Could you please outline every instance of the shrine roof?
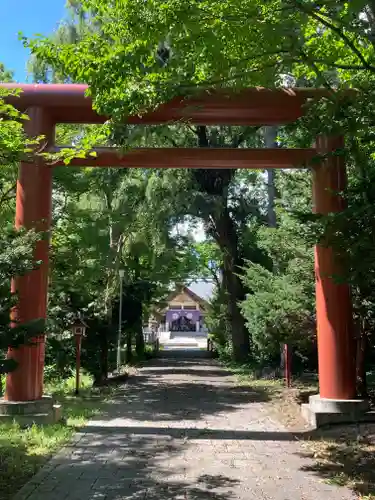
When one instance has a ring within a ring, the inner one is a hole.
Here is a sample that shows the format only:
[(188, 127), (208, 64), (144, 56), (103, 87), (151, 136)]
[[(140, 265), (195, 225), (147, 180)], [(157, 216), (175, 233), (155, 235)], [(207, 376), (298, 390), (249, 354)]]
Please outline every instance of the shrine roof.
[(211, 280), (198, 280), (186, 285), (188, 289), (192, 291), (196, 295), (207, 302), (211, 300), (213, 297), (215, 289), (215, 283)]

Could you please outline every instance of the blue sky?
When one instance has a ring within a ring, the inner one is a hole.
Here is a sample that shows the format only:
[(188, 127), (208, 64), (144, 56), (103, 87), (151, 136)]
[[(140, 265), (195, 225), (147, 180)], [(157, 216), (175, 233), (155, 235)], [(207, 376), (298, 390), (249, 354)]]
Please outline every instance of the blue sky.
[(18, 32), (22, 31), (24, 35), (30, 37), (35, 34), (40, 34), (47, 35), (51, 33), (64, 15), (65, 11), (65, 0), (0, 0), (0, 62), (4, 63), (7, 69), (12, 69), (15, 73), (15, 79), (20, 82), (25, 82), (27, 76), (25, 67), (28, 59), (28, 51), (23, 48), (22, 44), (18, 39)]

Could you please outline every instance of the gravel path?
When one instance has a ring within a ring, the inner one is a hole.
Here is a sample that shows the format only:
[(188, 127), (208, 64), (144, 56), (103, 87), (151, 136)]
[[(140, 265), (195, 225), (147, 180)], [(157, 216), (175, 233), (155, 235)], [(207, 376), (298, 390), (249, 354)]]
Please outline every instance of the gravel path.
[(91, 421), (71, 445), (63, 450), (16, 496), (15, 500), (216, 500), (323, 500), (347, 500), (356, 498), (349, 490), (324, 484), (317, 476), (304, 470), (309, 464), (298, 442), (276, 422), (268, 416), (265, 405), (268, 396), (260, 389), (236, 385), (234, 378), (218, 366), (214, 361), (205, 359), (188, 360), (168, 358), (158, 360), (143, 368), (123, 389), (99, 420)]

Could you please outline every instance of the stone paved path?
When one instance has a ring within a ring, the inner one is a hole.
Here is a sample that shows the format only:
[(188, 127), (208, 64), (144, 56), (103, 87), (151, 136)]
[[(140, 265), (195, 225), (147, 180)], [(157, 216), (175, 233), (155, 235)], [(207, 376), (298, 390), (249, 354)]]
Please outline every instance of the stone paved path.
[(309, 464), (298, 444), (290, 434), (268, 416), (264, 406), (267, 397), (261, 390), (236, 386), (234, 379), (209, 359), (185, 360), (164, 359), (142, 369), (140, 373), (130, 381), (100, 420), (94, 420), (82, 431), (73, 444), (59, 454), (16, 496), (15, 500), (218, 500), (321, 500), (325, 498), (332, 500), (347, 500), (355, 498), (347, 489), (326, 485), (311, 473), (303, 470)]

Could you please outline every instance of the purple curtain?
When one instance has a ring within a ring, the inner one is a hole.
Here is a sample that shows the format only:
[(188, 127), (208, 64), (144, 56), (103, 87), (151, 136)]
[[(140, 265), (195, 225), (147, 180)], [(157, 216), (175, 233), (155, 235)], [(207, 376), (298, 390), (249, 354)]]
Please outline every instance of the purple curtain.
[(201, 315), (200, 311), (196, 310), (184, 310), (178, 309), (180, 310), (168, 310), (166, 313), (166, 321), (169, 322), (169, 323), (178, 319), (181, 317), (185, 317), (191, 321), (195, 322), (199, 321)]

